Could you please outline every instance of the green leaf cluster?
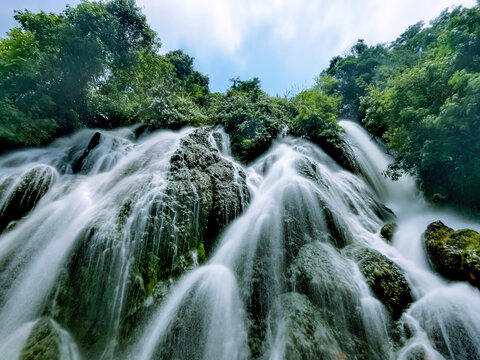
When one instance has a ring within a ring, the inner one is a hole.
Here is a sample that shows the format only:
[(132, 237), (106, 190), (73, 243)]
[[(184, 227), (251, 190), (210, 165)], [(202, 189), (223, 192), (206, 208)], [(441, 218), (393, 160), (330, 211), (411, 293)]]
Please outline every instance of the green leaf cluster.
[[(15, 17), (19, 25), (10, 31), (0, 44), (0, 152), (16, 147), (41, 145), (83, 127), (111, 128), (139, 123), (145, 124), (152, 128), (179, 128), (184, 126), (223, 125), (231, 137), (233, 154), (241, 161), (250, 162), (268, 149), (274, 139), (289, 128), (292, 134), (308, 138), (327, 149), (342, 147), (342, 132), (336, 121), (341, 98), (339, 94), (344, 84), (333, 76), (325, 75), (318, 78), (314, 87), (291, 98), (272, 97), (261, 90), (261, 81), (257, 78), (246, 80), (233, 77), (231, 88), (224, 94), (210, 94), (208, 77), (194, 69), (194, 58), (180, 50), (171, 51), (164, 55), (159, 55), (160, 41), (133, 0), (111, 0), (107, 1), (83, 1), (76, 7), (68, 7), (59, 14), (33, 13), (26, 10), (17, 12)], [(370, 49), (360, 41), (355, 50), (358, 55)]]
[(112, 0), (104, 2), (82, 1), (76, 8), (68, 7), (59, 14), (33, 13), (27, 10), (17, 12), (15, 18), (19, 25), (10, 31), (5, 39), (0, 41), (0, 152), (16, 147), (41, 145), (57, 137), (83, 127), (101, 127), (108, 128), (136, 123), (143, 123), (158, 127), (176, 127), (209, 123), (203, 107), (209, 95), (208, 77), (193, 69), (193, 58), (179, 50), (173, 51), (163, 56), (158, 54), (160, 41), (133, 0)]
[(250, 162), (266, 151), (270, 146), (273, 140), (279, 136), (282, 132), (307, 138), (322, 146), (328, 153), (332, 146), (337, 147), (343, 146), (342, 130), (338, 125), (337, 119), (340, 96), (326, 94), (324, 88), (331, 88), (336, 82), (332, 77), (319, 77), (315, 86), (308, 90), (302, 92), (292, 98), (271, 97), (261, 90), (259, 78), (243, 81), (238, 78), (231, 79), (232, 85), (226, 95), (218, 94), (211, 98), (210, 106), (211, 116), (216, 119), (216, 123), (221, 124), (230, 135), (233, 153), (240, 160), (244, 162)]
[(422, 188), (429, 199), (453, 204), (480, 211), (480, 191), (478, 187), (480, 180), (480, 136), (480, 5), (470, 8), (457, 7), (450, 11), (445, 11), (428, 26), (418, 23), (410, 27), (392, 43), (368, 47), (360, 41), (351, 50), (347, 56), (334, 58), (326, 72), (338, 81), (338, 85), (330, 89), (328, 93), (342, 95), (341, 112), (361, 120), (369, 131), (385, 140), (395, 157), (394, 163), (390, 165), (387, 174), (395, 178), (406, 172), (417, 175)]
[(211, 109), (212, 115), (216, 118), (216, 122), (224, 126), (226, 132), (230, 134), (232, 151), (237, 158), (245, 163), (253, 160), (267, 150), (270, 146), (272, 142), (279, 134), (283, 128), (287, 126), (288, 112), (287, 110), (288, 104), (287, 100), (271, 97), (260, 90), (260, 82), (256, 77), (252, 80), (242, 81), (237, 78), (232, 80), (233, 84), (226, 95), (217, 94), (212, 103)]

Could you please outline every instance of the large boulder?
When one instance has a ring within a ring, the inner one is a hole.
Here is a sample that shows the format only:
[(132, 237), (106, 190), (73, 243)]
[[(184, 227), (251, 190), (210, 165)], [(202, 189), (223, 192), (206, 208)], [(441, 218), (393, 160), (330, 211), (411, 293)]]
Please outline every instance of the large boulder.
[(5, 179), (0, 186), (0, 233), (4, 231), (10, 223), (19, 220), (30, 212), (50, 188), (56, 177), (56, 172), (52, 167), (45, 165), (38, 165), (26, 171), (17, 178), (12, 176)]
[[(212, 146), (209, 138), (210, 132), (208, 128), (202, 128), (194, 131), (182, 140), (179, 148), (170, 159), (169, 185), (166, 192), (180, 198), (179, 204), (184, 212), (199, 211), (200, 217), (200, 234), (188, 234), (188, 237), (199, 236), (203, 238), (207, 252), (213, 246), (212, 242), (223, 228), (242, 212), (249, 200), (249, 193), (246, 183), (246, 176), (243, 170), (221, 156), (217, 149)], [(191, 222), (189, 214), (185, 214), (186, 222)]]
[(365, 330), (361, 312), (357, 286), (352, 269), (352, 263), (343, 257), (336, 249), (329, 244), (317, 241), (303, 246), (289, 270), (294, 290), (307, 296), (317, 309), (316, 313), (329, 328), (329, 332), (341, 346), (341, 352), (347, 358), (352, 358), (360, 354), (368, 355), (370, 351), (367, 343)]
[(389, 243), (391, 243), (393, 241), (393, 237), (395, 232), (397, 228), (397, 224), (395, 223), (388, 223), (384, 225), (383, 225), (380, 231), (380, 235)]
[(283, 331), (284, 359), (295, 360), (326, 359), (345, 359), (347, 358), (332, 335), (329, 326), (323, 321), (319, 315), (319, 310), (309, 299), (306, 295), (301, 294), (294, 292), (290, 292), (281, 295), (280, 300), (281, 311), (284, 327)]
[(360, 270), (369, 286), (375, 295), (386, 307), (394, 320), (397, 320), (413, 301), (410, 287), (400, 267), (379, 252), (372, 249), (364, 248), (357, 248), (350, 252), (358, 264)]
[(429, 261), (434, 268), (442, 275), (449, 279), (454, 280), (468, 281), (475, 287), (480, 288), (480, 233), (470, 229), (454, 230), (446, 226), (441, 221), (437, 221), (429, 224), (424, 234), (424, 242)]

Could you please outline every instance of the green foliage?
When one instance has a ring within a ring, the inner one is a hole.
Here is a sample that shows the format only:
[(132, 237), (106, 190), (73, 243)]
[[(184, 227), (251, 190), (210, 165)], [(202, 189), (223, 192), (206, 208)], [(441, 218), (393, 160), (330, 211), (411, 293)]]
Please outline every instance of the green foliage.
[(341, 147), (343, 143), (341, 136), (341, 130), (337, 121), (338, 107), (340, 99), (335, 96), (328, 95), (319, 91), (314, 88), (303, 92), (296, 96), (292, 101), (297, 111), (297, 115), (290, 122), (291, 131), (295, 134), (307, 137), (313, 141), (321, 145), (326, 142), (331, 144), (336, 147)]
[(174, 67), (177, 78), (181, 80), (186, 92), (193, 97), (194, 100), (198, 103), (204, 105), (206, 101), (206, 97), (209, 93), (209, 87), (208, 89), (209, 80), (208, 76), (204, 75), (199, 72), (194, 70), (193, 65), (194, 58), (184, 53), (180, 50), (175, 50), (166, 54), (166, 58)]
[(330, 86), (326, 93), (330, 94), (341, 95), (342, 99), (340, 106), (341, 115), (353, 118), (358, 118), (363, 116), (360, 106), (360, 98), (365, 95), (365, 88), (372, 83), (377, 75), (376, 71), (378, 68), (390, 62), (388, 51), (382, 45), (378, 45), (374, 47), (368, 47), (361, 38), (350, 50), (350, 54), (345, 57), (336, 56), (330, 62), (329, 68), (323, 74), (334, 78), (337, 82), (335, 86)]
[(213, 101), (212, 105), (216, 114), (218, 122), (225, 126), (225, 130), (230, 134), (232, 150), (236, 157), (240, 160), (246, 162), (253, 160), (269, 148), (273, 139), (277, 137), (280, 132), (287, 124), (287, 113), (285, 101), (270, 97), (259, 89), (259, 80), (255, 78), (248, 81), (233, 80), (233, 85), (228, 92), (226, 96), (216, 96)]
[(160, 127), (179, 127), (185, 125), (202, 125), (209, 122), (202, 108), (209, 94), (207, 77), (193, 69), (193, 59), (179, 50), (162, 56), (157, 53), (160, 43), (155, 33), (148, 25), (144, 16), (133, 0), (111, 0), (106, 2), (83, 1), (76, 8), (68, 7), (60, 14), (32, 13), (28, 11), (20, 11), (14, 16), (20, 26), (12, 29), (0, 43), (0, 127), (1, 151), (18, 146), (43, 144), (55, 137), (85, 126), (111, 127), (141, 122)]
[(316, 79), (316, 85), (311, 89), (303, 92), (299, 94), (290, 101), (290, 105), (293, 110), (293, 115), (290, 116), (289, 125), (291, 133), (295, 135), (304, 137), (312, 141), (318, 145), (339, 164), (346, 169), (353, 172), (357, 172), (358, 168), (350, 148), (345, 141), (343, 134), (343, 129), (338, 124), (337, 118), (338, 114), (338, 108), (341, 101), (341, 97), (337, 95), (330, 95), (326, 93), (337, 85), (337, 81), (328, 75), (324, 75)]
[(239, 77), (236, 77), (229, 80), (233, 83), (229, 92), (231, 94), (235, 92), (257, 92), (261, 91), (261, 83), (259, 79), (260, 78), (255, 77), (249, 80), (242, 81)]
[[(395, 179), (405, 172), (417, 175), (425, 194), (432, 200), (457, 204), (472, 209), (480, 210), (480, 191), (477, 185), (480, 181), (480, 162), (477, 155), (480, 150), (479, 136), (480, 98), (480, 5), (469, 9), (459, 7), (449, 11), (445, 11), (426, 28), (422, 22), (410, 27), (397, 39), (388, 46), (379, 44), (375, 47), (353, 46), (350, 56), (333, 58), (327, 73), (340, 82), (328, 91), (342, 96), (341, 112), (356, 113), (371, 133), (383, 138), (394, 152), (395, 160), (386, 173)], [(372, 65), (360, 68), (360, 64)]]
[(203, 243), (199, 243), (197, 250), (198, 261), (200, 265), (206, 261), (206, 255)]

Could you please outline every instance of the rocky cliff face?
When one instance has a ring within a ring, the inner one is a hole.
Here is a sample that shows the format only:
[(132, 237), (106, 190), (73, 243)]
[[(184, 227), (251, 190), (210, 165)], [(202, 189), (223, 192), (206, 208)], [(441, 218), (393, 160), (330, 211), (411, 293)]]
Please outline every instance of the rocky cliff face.
[[(106, 229), (99, 221), (95, 221), (80, 234), (75, 254), (61, 277), (61, 283), (52, 295), (55, 304), (63, 304), (55, 319), (72, 330), (83, 346), (95, 353), (104, 346), (109, 334), (119, 331), (125, 336), (129, 336), (132, 326), (144, 316), (144, 302), (150, 297), (158, 299), (171, 282), (182, 274), (205, 261), (216, 244), (215, 240), (224, 227), (241, 214), (249, 201), (250, 194), (246, 184), (246, 175), (242, 169), (221, 155), (209, 128), (199, 128), (179, 140), (178, 148), (172, 153), (161, 190), (153, 193), (151, 198), (141, 200), (141, 194), (135, 194), (135, 186), (119, 200), (121, 205), (111, 226)], [(120, 264), (115, 245), (126, 241), (129, 237), (130, 258)], [(122, 286), (123, 296), (116, 320), (105, 321), (105, 313), (110, 312), (112, 307), (119, 306), (116, 302), (118, 286)], [(80, 160), (84, 165), (90, 162), (89, 156), (102, 138), (95, 133)], [(123, 285), (118, 281), (119, 274), (112, 274), (112, 270), (123, 273)], [(92, 259), (97, 259), (98, 266), (92, 265)], [(152, 167), (151, 171), (155, 177), (155, 171)]]

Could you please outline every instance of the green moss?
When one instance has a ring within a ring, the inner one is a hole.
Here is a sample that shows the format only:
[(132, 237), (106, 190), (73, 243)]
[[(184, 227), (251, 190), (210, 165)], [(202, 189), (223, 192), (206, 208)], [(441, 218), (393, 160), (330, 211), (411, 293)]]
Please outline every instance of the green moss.
[(141, 264), (140, 273), (143, 279), (146, 294), (150, 294), (155, 286), (158, 282), (159, 278), (160, 266), (160, 258), (151, 252), (148, 252), (144, 262)]
[(197, 249), (197, 253), (198, 259), (199, 264), (200, 264), (204, 263), (206, 259), (206, 255), (203, 243), (200, 243)]
[(282, 311), (282, 318), (286, 325), (284, 344), (285, 344), (285, 358), (295, 360), (347, 358), (346, 354), (343, 351), (332, 335), (333, 329), (318, 315), (322, 312), (311, 302), (307, 296), (293, 292), (281, 294), (280, 300)]
[(446, 226), (442, 222), (438, 221), (429, 225), (424, 235), (427, 254), (431, 265), (441, 274), (449, 279), (467, 281), (480, 289), (480, 234), (473, 230), (469, 229), (464, 229), (456, 231)]
[(401, 270), (397, 265), (380, 253), (371, 249), (363, 248), (354, 251), (353, 256), (358, 262), (359, 268), (376, 297), (385, 305), (394, 320), (398, 319), (406, 308), (413, 302), (409, 285)]
[(60, 345), (60, 341), (59, 336), (50, 319), (46, 318), (41, 318), (35, 325), (20, 355), (19, 360), (61, 360)]
[[(0, 207), (0, 233), (12, 222), (20, 219), (30, 212), (47, 192), (51, 186), (55, 179), (55, 170), (48, 166), (44, 165), (40, 165), (32, 168), (21, 175), (15, 189), (8, 196), (3, 207)], [(6, 184), (1, 186), (5, 191), (9, 185), (14, 183), (15, 179), (13, 177), (6, 180)]]
[(394, 234), (397, 228), (397, 224), (395, 223), (387, 223), (381, 228), (380, 233), (382, 237), (390, 243), (391, 242), (392, 242)]

